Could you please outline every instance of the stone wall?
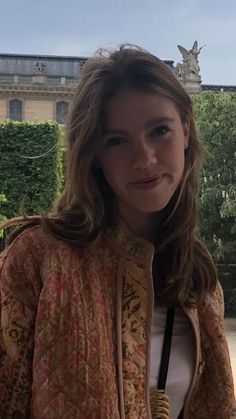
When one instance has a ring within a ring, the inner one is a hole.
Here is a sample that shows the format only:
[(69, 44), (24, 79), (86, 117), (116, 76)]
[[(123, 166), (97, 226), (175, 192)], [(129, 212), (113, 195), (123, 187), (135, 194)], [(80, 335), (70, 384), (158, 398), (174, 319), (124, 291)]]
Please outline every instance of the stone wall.
[(6, 99), (0, 99), (0, 120), (5, 120), (7, 117), (7, 103)]
[(27, 100), (24, 102), (23, 111), (23, 119), (29, 121), (30, 121), (40, 120), (38, 121), (55, 120), (54, 101), (38, 100), (37, 100)]

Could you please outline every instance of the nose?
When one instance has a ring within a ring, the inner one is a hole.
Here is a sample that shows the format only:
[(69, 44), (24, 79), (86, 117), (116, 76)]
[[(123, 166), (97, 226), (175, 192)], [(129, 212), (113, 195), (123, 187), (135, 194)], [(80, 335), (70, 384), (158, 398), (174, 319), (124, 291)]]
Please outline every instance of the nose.
[(135, 144), (133, 144), (132, 154), (131, 159), (132, 157), (132, 168), (135, 169), (146, 169), (148, 168), (157, 162), (157, 158), (155, 150), (147, 141), (140, 141)]

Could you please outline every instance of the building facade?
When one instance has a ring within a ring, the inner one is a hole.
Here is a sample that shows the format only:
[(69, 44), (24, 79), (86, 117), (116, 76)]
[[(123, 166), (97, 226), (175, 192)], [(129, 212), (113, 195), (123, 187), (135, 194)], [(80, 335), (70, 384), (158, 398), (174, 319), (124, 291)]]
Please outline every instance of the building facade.
[[(18, 121), (40, 121), (51, 120), (63, 125), (65, 122), (79, 78), (81, 69), (87, 58), (83, 57), (74, 57), (39, 55), (7, 54), (0, 54), (0, 120), (5, 120), (9, 118)], [(199, 93), (203, 91), (211, 91), (215, 92), (228, 91), (236, 91), (236, 86), (227, 86), (205, 85), (201, 85), (200, 69), (198, 63), (198, 57), (201, 47), (199, 50), (196, 40), (191, 50), (178, 46), (183, 57), (183, 61), (174, 66), (174, 61), (170, 60), (163, 61), (174, 71), (189, 93)]]
[(24, 120), (31, 121), (52, 120), (64, 125), (79, 77), (82, 66), (85, 62), (85, 58), (79, 57), (70, 57), (9, 54), (0, 54), (0, 120), (4, 120), (8, 118), (20, 121)]
[[(81, 69), (87, 58), (83, 57), (54, 56), (42, 55), (7, 54), (0, 54), (0, 120), (11, 119), (19, 121), (41, 121), (50, 120), (55, 121), (59, 124), (64, 125), (74, 94), (80, 75)], [(165, 60), (166, 64), (173, 69), (173, 60)]]

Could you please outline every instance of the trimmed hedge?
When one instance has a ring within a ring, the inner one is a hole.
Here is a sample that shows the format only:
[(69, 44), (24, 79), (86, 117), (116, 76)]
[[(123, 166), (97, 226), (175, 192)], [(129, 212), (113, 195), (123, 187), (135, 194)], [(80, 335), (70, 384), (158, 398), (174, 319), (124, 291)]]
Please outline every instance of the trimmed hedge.
[[(4, 195), (0, 193), (0, 224), (4, 222), (6, 218), (2, 213), (1, 215), (1, 209), (3, 203), (4, 205), (7, 201), (5, 195)], [(0, 231), (0, 243), (3, 238), (4, 232), (1, 228)], [(0, 251), (1, 249), (1, 242), (0, 244)]]
[(61, 189), (63, 179), (61, 134), (57, 124), (49, 122), (18, 122), (10, 120), (4, 122), (0, 122), (0, 191), (7, 197), (7, 201), (2, 209), (2, 213), (9, 218), (20, 214), (22, 209), (28, 214), (38, 214), (46, 211), (51, 208)]

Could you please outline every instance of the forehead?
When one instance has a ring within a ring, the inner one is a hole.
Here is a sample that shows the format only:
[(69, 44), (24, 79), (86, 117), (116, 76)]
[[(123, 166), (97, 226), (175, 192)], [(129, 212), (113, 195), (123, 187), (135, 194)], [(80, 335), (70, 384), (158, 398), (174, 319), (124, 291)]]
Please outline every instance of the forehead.
[(107, 108), (106, 117), (106, 127), (118, 127), (127, 126), (133, 123), (144, 122), (149, 119), (151, 120), (158, 119), (179, 119), (179, 113), (177, 107), (173, 101), (169, 98), (157, 93), (153, 94), (148, 92), (137, 90), (130, 90), (126, 89), (121, 91), (111, 99)]

